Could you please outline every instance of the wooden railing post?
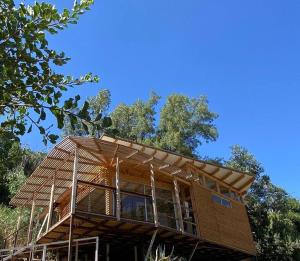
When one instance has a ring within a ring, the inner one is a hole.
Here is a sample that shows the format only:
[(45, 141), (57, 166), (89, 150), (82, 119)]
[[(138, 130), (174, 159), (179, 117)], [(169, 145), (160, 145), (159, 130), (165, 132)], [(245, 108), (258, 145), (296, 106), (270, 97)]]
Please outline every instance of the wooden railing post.
[(31, 210), (30, 219), (28, 229), (28, 231), (27, 244), (31, 243), (32, 239), (32, 232), (33, 226), (33, 222), (35, 207), (35, 194), (33, 193), (32, 201), (32, 205)]
[(176, 204), (176, 210), (178, 219), (179, 231), (183, 233), (184, 231), (184, 226), (182, 216), (181, 202), (180, 201), (179, 188), (178, 183), (176, 178), (173, 179), (173, 180), (175, 196)]
[(155, 183), (155, 177), (154, 168), (152, 164), (150, 164), (150, 181), (151, 187), (152, 201), (153, 211), (154, 219), (154, 223), (157, 228), (158, 226), (158, 216), (156, 200)]
[(117, 156), (116, 161), (116, 178), (115, 182), (116, 192), (116, 217), (119, 222), (120, 219), (121, 213), (121, 206), (120, 189), (120, 183), (119, 164), (119, 159)]
[(14, 238), (13, 248), (15, 249), (17, 244), (18, 235), (20, 227), (22, 214), (23, 210), (22, 208), (21, 211), (18, 217), (17, 226), (17, 227)]
[(68, 261), (72, 261), (72, 257), (73, 251), (72, 253), (73, 235), (73, 227), (74, 217), (76, 205), (77, 184), (77, 180), (78, 162), (78, 150), (79, 149), (75, 148), (74, 162), (73, 169), (72, 186), (70, 208), (69, 234), (68, 251)]
[(53, 210), (53, 205), (55, 189), (56, 175), (56, 169), (54, 175), (53, 173), (53, 178), (52, 183), (50, 196), (49, 207), (48, 218), (46, 231), (49, 231), (49, 227), (50, 228), (52, 224)]

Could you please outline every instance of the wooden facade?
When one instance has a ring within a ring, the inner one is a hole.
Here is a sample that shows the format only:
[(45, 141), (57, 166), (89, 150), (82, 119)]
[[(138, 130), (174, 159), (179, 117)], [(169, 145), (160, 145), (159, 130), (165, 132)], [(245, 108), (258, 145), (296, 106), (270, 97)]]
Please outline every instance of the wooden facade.
[(15, 206), (29, 207), (31, 211), (30, 221), (25, 227), (19, 224), (16, 232), (6, 239), (0, 252), (0, 260), (10, 260), (19, 258), (47, 260), (121, 260), (147, 260), (153, 248), (160, 244), (170, 248), (174, 247), (175, 251), (191, 260), (239, 260), (255, 257), (255, 249), (247, 214), (242, 198), (254, 179), (250, 174), (200, 161), (126, 140), (103, 136), (99, 139), (84, 137), (68, 137), (54, 147), (12, 200), (11, 204)]

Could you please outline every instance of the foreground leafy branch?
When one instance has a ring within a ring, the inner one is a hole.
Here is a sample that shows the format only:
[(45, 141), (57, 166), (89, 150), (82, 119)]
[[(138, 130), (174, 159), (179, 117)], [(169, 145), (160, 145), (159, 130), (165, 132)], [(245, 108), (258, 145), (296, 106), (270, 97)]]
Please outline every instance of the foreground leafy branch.
[(79, 2), (75, 1), (71, 11), (64, 9), (61, 13), (51, 4), (42, 2), (29, 5), (21, 4), (17, 7), (13, 0), (0, 0), (0, 107), (1, 127), (11, 132), (17, 137), (23, 135), (32, 131), (32, 126), (35, 126), (43, 137), (44, 144), (49, 140), (52, 144), (57, 140), (58, 136), (51, 133), (50, 129), (52, 125), (45, 127), (43, 123), (45, 121), (48, 114), (54, 115), (57, 120), (57, 127), (62, 129), (64, 122), (64, 118), (68, 116), (74, 126), (78, 119), (83, 120), (83, 124), (93, 124), (89, 115), (89, 104), (86, 102), (78, 113), (74, 113), (74, 109), (78, 108), (79, 95), (69, 99), (62, 101), (63, 92), (67, 91), (70, 88), (90, 82), (98, 82), (98, 77), (89, 73), (83, 76), (76, 78), (59, 73), (54, 70), (58, 67), (64, 65), (71, 59), (62, 52), (58, 52), (50, 48), (47, 40), (47, 36), (55, 34), (64, 29), (70, 24), (76, 24), (81, 14), (88, 10), (93, 3), (93, 0), (82, 0)]

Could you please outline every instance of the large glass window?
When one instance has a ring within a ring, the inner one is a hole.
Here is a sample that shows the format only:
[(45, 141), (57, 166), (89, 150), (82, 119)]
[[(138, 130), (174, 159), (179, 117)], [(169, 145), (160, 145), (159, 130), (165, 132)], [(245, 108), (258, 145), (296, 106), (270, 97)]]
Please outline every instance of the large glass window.
[(153, 222), (153, 211), (151, 193), (151, 188), (148, 186), (143, 184), (135, 183), (127, 181), (121, 181), (120, 185), (121, 193), (121, 217), (136, 220), (149, 222)]
[(216, 181), (213, 180), (207, 177), (205, 177), (205, 179), (206, 187), (212, 190), (217, 191), (217, 185)]
[(230, 193), (229, 189), (225, 187), (220, 185), (219, 187), (220, 191), (221, 194), (227, 197), (230, 197)]
[(168, 190), (162, 189), (158, 189), (157, 187), (156, 192), (156, 201), (158, 214), (158, 218), (160, 225), (170, 227), (176, 229), (176, 222), (175, 209), (173, 197), (172, 192)]
[(181, 185), (180, 190), (181, 207), (182, 211), (182, 215), (184, 230), (185, 233), (193, 234), (195, 235), (197, 234), (196, 230), (196, 226), (194, 214), (192, 206), (192, 203), (190, 191), (190, 187), (185, 185)]
[(152, 202), (150, 197), (144, 197), (121, 192), (121, 216), (125, 218), (149, 222), (153, 222), (153, 215), (152, 206), (151, 202)]

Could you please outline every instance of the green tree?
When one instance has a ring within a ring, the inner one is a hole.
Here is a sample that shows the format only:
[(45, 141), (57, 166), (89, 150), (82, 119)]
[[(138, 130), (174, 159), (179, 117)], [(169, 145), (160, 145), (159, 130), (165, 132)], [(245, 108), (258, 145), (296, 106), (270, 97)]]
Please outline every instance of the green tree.
[(79, 2), (75, 1), (71, 11), (64, 9), (61, 13), (56, 9), (54, 5), (43, 2), (42, 3), (36, 2), (30, 5), (26, 5), (23, 3), (16, 5), (13, 0), (0, 0), (0, 85), (0, 105), (1, 127), (7, 129), (17, 137), (31, 131), (33, 126), (37, 127), (45, 143), (49, 140), (53, 143), (57, 140), (58, 136), (50, 133), (50, 126), (44, 126), (43, 121), (45, 120), (48, 113), (54, 115), (57, 120), (57, 127), (62, 129), (65, 116), (69, 117), (72, 123), (76, 123), (78, 117), (90, 123), (90, 118), (88, 114), (88, 105), (86, 102), (78, 114), (74, 114), (72, 110), (78, 107), (79, 95), (63, 101), (62, 94), (70, 88), (89, 82), (98, 82), (98, 77), (93, 76), (89, 73), (83, 76), (76, 78), (56, 72), (57, 68), (66, 64), (71, 59), (66, 56), (64, 52), (59, 52), (49, 47), (47, 39), (49, 35), (53, 35), (64, 29), (70, 24), (76, 24), (80, 15), (90, 8), (94, 0), (82, 0)]
[(139, 99), (131, 105), (127, 105), (123, 103), (119, 104), (111, 114), (112, 122), (112, 128), (115, 132), (116, 135), (124, 138), (128, 138), (134, 140), (138, 142), (151, 143), (150, 139), (151, 140), (155, 134), (155, 106), (157, 105), (160, 98), (156, 93), (152, 93), (148, 101), (145, 102)]
[(245, 199), (247, 204), (249, 217), (257, 249), (259, 260), (300, 260), (300, 202), (292, 197), (286, 192), (272, 183), (269, 177), (265, 174), (262, 166), (249, 151), (242, 147), (233, 145), (230, 159), (224, 163), (228, 166), (244, 171), (249, 171), (257, 176)]
[(178, 94), (168, 96), (166, 104), (162, 108), (160, 115), (160, 120), (155, 144), (159, 147), (180, 153), (189, 156), (195, 156), (198, 147), (204, 140), (206, 142), (215, 141), (219, 135), (213, 121), (219, 116), (215, 113), (210, 111), (208, 107), (208, 102), (206, 97), (202, 96), (198, 98), (190, 98), (186, 96)]
[(9, 200), (9, 193), (8, 180), (8, 176), (9, 172), (13, 170), (17, 166), (22, 163), (23, 155), (23, 151), (19, 143), (20, 142), (15, 141), (13, 135), (9, 132), (6, 131), (0, 128), (0, 204), (3, 203), (7, 204)]
[[(98, 115), (99, 112), (105, 112), (106, 117), (110, 116), (112, 123), (111, 127), (106, 129), (106, 133), (108, 134), (130, 139), (139, 142), (191, 156), (197, 156), (197, 147), (204, 142), (216, 141), (218, 133), (213, 121), (217, 118), (217, 114), (209, 110), (207, 99), (202, 96), (198, 98), (190, 98), (184, 95), (174, 94), (167, 97), (167, 101), (162, 107), (158, 116), (156, 113), (160, 98), (156, 93), (152, 93), (147, 101), (138, 100), (130, 105), (122, 103), (118, 105), (115, 109), (109, 112), (110, 100), (110, 95), (108, 90), (103, 90), (95, 97), (90, 97), (87, 101), (91, 104), (90, 109), (90, 115)], [(87, 135), (87, 133), (81, 124), (77, 124), (73, 130), (69, 124), (65, 124), (64, 135)], [(98, 134), (88, 129), (89, 133), (93, 135)]]

